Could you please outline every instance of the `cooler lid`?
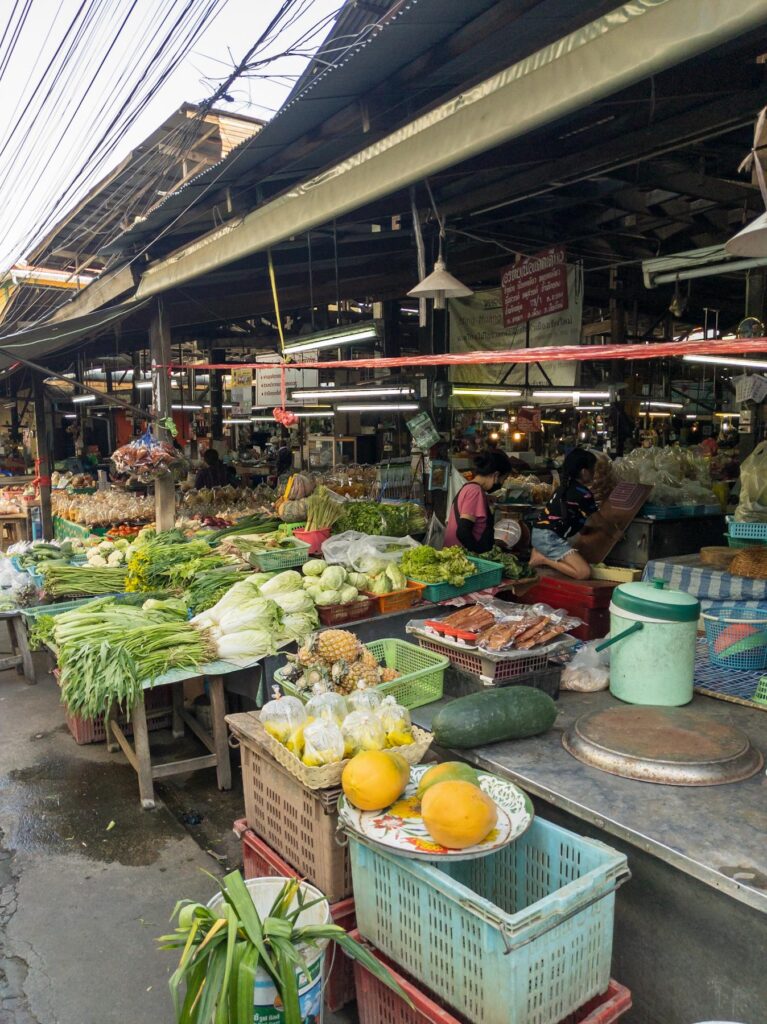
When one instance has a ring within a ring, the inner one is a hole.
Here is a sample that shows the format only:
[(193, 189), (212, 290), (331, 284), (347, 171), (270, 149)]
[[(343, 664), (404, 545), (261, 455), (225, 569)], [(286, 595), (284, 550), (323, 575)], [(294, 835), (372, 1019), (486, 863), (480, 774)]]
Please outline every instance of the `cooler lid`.
[(622, 584), (615, 588), (612, 597), (613, 604), (618, 608), (640, 616), (677, 622), (697, 621), (701, 612), (700, 602), (693, 596), (682, 591), (665, 589), (665, 580), (654, 580), (650, 582), (631, 582)]

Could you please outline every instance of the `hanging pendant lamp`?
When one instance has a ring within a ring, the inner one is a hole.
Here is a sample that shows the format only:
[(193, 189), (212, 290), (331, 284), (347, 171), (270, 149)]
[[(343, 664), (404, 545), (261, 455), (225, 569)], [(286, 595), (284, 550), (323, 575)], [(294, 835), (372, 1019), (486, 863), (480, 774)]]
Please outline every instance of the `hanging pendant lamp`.
[(440, 254), (435, 264), (434, 271), (408, 292), (408, 296), (418, 298), (434, 298), (434, 309), (444, 309), (448, 298), (466, 297), (473, 294), (472, 290), (447, 271), (445, 262)]

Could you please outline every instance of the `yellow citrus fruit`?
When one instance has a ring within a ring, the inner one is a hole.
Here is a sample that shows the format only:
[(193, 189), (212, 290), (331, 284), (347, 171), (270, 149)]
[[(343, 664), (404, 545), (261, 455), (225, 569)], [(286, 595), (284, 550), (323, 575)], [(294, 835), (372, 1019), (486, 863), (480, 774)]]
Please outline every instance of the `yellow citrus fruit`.
[(409, 777), (409, 767), (403, 757), (384, 751), (365, 751), (354, 756), (343, 769), (342, 778), (342, 785), (344, 793), (349, 802), (361, 810), (379, 810), (387, 807), (396, 801), (404, 791)]
[(419, 800), (423, 798), (424, 793), (432, 786), (440, 782), (461, 780), (477, 785), (477, 771), (466, 763), (446, 761), (435, 765), (427, 770), (421, 777), (416, 794)]
[(460, 780), (438, 782), (427, 790), (421, 802), (421, 814), (427, 830), (434, 840), (449, 849), (464, 849), (482, 842), (497, 824), (497, 809), (495, 803), (477, 786), (472, 783)]

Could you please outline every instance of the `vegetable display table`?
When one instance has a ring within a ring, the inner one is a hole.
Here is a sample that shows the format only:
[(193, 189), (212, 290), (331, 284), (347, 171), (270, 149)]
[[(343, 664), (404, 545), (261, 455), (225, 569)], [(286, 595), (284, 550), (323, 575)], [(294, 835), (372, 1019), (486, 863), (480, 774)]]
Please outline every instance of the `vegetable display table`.
[(0, 671), (15, 668), (19, 674), (23, 675), (28, 684), (35, 684), (36, 680), (33, 662), (26, 631), (22, 622), (21, 611), (0, 612), (0, 620), (5, 621), (8, 629), (11, 646), (11, 655), (0, 657)]
[[(184, 735), (186, 725), (208, 750), (208, 754), (153, 765), (150, 749), (146, 710), (143, 701), (132, 710), (131, 715), (135, 742), (131, 744), (117, 720), (118, 710), (116, 705), (105, 718), (107, 747), (110, 752), (122, 750), (138, 777), (140, 801), (144, 809), (155, 807), (154, 780), (212, 767), (216, 768), (218, 789), (231, 790), (232, 778), (227, 729), (225, 721), (226, 708), (224, 690), (224, 675), (255, 667), (262, 659), (254, 659), (241, 665), (220, 661), (201, 666), (197, 670), (183, 669), (173, 670), (156, 679), (153, 684), (145, 683), (144, 690), (165, 686), (173, 686), (173, 736), (179, 738)], [(203, 678), (209, 691), (212, 725), (212, 731), (208, 731), (183, 707), (183, 682)]]

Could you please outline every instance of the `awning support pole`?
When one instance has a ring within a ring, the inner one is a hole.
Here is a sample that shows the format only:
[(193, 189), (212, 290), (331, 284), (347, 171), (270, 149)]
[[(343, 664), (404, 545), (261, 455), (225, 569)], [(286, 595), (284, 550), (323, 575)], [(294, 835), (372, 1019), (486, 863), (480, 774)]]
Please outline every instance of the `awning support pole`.
[[(153, 402), (156, 416), (161, 420), (171, 415), (171, 392), (169, 370), (166, 369), (172, 358), (170, 325), (161, 299), (157, 299), (155, 304), (149, 330), (152, 366)], [(175, 521), (175, 487), (172, 473), (157, 478), (155, 482), (155, 507), (156, 529), (158, 533), (173, 529)], [(168, 431), (163, 428), (157, 428), (158, 439), (171, 440)]]

